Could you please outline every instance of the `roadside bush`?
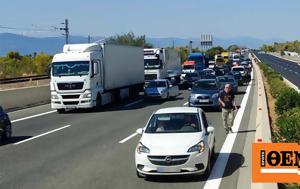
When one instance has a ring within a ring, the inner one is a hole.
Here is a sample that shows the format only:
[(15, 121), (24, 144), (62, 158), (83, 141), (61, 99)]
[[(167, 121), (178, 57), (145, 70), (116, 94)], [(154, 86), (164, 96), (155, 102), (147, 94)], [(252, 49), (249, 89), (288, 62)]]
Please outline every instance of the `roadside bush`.
[(271, 94), (274, 98), (277, 98), (279, 95), (280, 94), (284, 91), (290, 88), (282, 81), (282, 80), (278, 78), (273, 78), (275, 79), (269, 79), (268, 82), (270, 86), (270, 90)]
[(281, 91), (276, 100), (275, 105), (275, 109), (276, 113), (280, 115), (286, 111), (296, 107), (300, 107), (300, 94), (295, 90), (291, 88), (287, 88), (287, 89)]
[(289, 110), (283, 113), (277, 120), (277, 124), (279, 128), (278, 133), (284, 140), (284, 142), (291, 142), (298, 143), (299, 145), (300, 139), (300, 107), (298, 107)]

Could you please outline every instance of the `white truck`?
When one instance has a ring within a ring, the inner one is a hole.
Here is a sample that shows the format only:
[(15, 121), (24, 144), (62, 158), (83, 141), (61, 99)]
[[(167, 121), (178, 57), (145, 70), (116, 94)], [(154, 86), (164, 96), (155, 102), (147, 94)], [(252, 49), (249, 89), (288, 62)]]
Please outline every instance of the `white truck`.
[(180, 76), (182, 71), (181, 64), (181, 60), (179, 54), (175, 49), (167, 48), (153, 48), (149, 49), (144, 49), (144, 58), (145, 76), (145, 80), (150, 81), (148, 80), (159, 79), (169, 79), (173, 78), (177, 80), (179, 83), (180, 79)]
[(51, 107), (61, 113), (63, 113), (66, 109), (89, 108), (97, 107), (98, 108), (103, 105), (138, 95), (139, 91), (143, 90), (144, 80), (144, 68), (142, 64), (143, 60), (143, 48), (139, 47), (92, 43), (90, 44), (75, 44), (65, 45), (62, 53), (56, 54), (54, 55), (51, 66), (51, 79), (50, 83), (51, 95)]

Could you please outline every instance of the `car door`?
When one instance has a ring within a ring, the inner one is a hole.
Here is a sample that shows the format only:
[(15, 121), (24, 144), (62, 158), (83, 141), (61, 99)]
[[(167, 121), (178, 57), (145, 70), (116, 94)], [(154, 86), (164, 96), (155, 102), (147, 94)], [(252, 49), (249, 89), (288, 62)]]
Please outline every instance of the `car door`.
[(175, 86), (171, 84), (171, 83), (168, 79), (167, 84), (168, 89), (169, 93), (170, 94), (168, 95), (173, 97), (178, 95), (179, 91), (178, 85), (175, 85)]

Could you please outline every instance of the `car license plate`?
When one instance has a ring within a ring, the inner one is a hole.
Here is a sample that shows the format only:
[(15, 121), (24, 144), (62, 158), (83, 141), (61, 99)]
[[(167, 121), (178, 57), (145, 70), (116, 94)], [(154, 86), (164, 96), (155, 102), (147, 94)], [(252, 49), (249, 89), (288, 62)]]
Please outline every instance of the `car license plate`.
[(175, 168), (171, 167), (158, 167), (157, 170), (157, 172), (163, 173), (167, 173), (178, 172), (180, 171)]
[(209, 99), (200, 99), (199, 102), (204, 103), (210, 102), (209, 101)]

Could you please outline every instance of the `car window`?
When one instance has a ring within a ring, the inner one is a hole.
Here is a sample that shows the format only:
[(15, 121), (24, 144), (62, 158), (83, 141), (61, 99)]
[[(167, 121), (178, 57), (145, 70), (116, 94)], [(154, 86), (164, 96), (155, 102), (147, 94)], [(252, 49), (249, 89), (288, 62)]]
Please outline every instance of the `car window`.
[(154, 114), (150, 120), (149, 123), (146, 128), (145, 133), (181, 133), (200, 132), (201, 130), (201, 123), (199, 117), (197, 113), (168, 113), (164, 114)]

